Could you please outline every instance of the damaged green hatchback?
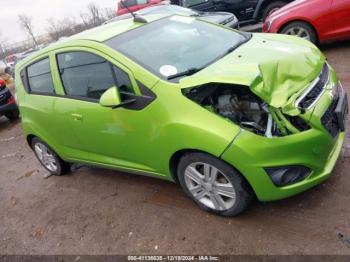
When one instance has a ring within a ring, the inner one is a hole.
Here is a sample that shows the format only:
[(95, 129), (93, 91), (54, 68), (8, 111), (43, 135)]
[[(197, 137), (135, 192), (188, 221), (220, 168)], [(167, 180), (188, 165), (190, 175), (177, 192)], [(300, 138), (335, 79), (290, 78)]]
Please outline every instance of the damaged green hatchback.
[(262, 201), (281, 199), (299, 193), (320, 183), (329, 177), (340, 153), (345, 136), (345, 121), (348, 109), (347, 97), (333, 70), (319, 50), (312, 44), (299, 38), (281, 35), (244, 33), (206, 22), (190, 16), (147, 16), (147, 23), (141, 19), (119, 21), (80, 34), (48, 47), (26, 59), (16, 66), (16, 85), (24, 132), (30, 145), (43, 166), (53, 174), (60, 175), (69, 171), (70, 163), (76, 162), (153, 176), (179, 182), (184, 191), (203, 209), (225, 216), (234, 216), (245, 210), (255, 196)]

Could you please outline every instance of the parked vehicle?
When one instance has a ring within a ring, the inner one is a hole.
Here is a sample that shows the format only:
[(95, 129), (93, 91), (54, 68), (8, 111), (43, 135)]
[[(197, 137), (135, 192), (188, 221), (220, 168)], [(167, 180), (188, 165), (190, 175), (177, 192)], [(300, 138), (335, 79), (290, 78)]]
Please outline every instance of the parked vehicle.
[(5, 116), (11, 121), (16, 120), (19, 116), (19, 111), (16, 103), (15, 100), (10, 91), (6, 86), (6, 82), (4, 80), (0, 78), (0, 116), (4, 115)]
[(129, 13), (129, 10), (133, 12), (134, 12), (147, 7), (161, 3), (164, 0), (123, 0), (118, 2), (117, 11), (116, 9), (117, 16)]
[(320, 43), (330, 41), (345, 39), (350, 39), (350, 1), (346, 0), (311, 0), (305, 1), (299, 0), (282, 8), (274, 13), (265, 21), (263, 29), (264, 32), (288, 34), (298, 36), (308, 40), (314, 43)]
[(14, 66), (20, 61), (24, 59), (30, 55), (40, 50), (39, 48), (33, 48), (35, 49), (31, 49), (24, 52), (19, 56), (17, 58), (14, 64)]
[(261, 20), (265, 20), (268, 15), (272, 12), (276, 10), (293, 1), (294, 0), (172, 0), (171, 3), (175, 4), (200, 11), (207, 11), (216, 12), (220, 11), (229, 12), (235, 14), (238, 19), (241, 23), (248, 23), (257, 22)]
[(10, 55), (6, 57), (5, 58), (5, 62), (8, 67), (13, 67), (16, 61), (20, 55), (21, 54), (14, 54)]
[[(203, 12), (190, 9), (175, 5), (163, 4), (160, 4), (148, 7), (135, 12), (135, 15), (143, 16), (153, 14), (165, 14), (174, 15), (176, 14), (189, 16), (196, 17), (200, 18), (204, 20), (224, 25), (231, 28), (238, 29), (239, 25), (238, 19), (233, 14), (225, 12)], [(132, 18), (132, 15), (129, 13), (122, 15), (118, 16), (104, 23), (106, 24), (117, 21)]]
[(322, 53), (313, 44), (300, 38), (274, 34), (253, 34), (236, 31), (193, 17), (183, 16), (152, 15), (144, 17), (148, 23), (141, 23), (131, 19), (119, 21), (80, 34), (42, 50), (20, 62), (16, 68), (17, 79), (16, 84), (25, 137), (42, 165), (52, 174), (60, 175), (69, 171), (69, 163), (78, 162), (143, 174), (179, 182), (184, 191), (203, 209), (225, 216), (237, 215), (248, 207), (254, 197), (262, 201), (269, 201), (288, 197), (306, 190), (326, 180), (330, 175), (340, 154), (345, 137), (345, 120), (347, 113), (347, 97), (334, 71)]

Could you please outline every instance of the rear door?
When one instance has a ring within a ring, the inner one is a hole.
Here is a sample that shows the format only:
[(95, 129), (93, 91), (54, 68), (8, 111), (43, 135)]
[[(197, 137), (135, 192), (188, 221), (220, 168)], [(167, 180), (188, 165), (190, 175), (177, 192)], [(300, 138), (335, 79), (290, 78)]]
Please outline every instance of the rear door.
[(22, 117), (22, 121), (26, 122), (26, 126), (30, 126), (32, 130), (31, 131), (54, 148), (58, 145), (68, 144), (71, 146), (76, 146), (76, 139), (68, 137), (64, 135), (66, 125), (60, 125), (57, 121), (57, 117), (54, 112), (55, 102), (56, 104), (57, 93), (54, 87), (54, 81), (52, 75), (52, 70), (53, 66), (52, 61), (49, 56), (45, 56), (38, 59), (26, 67), (21, 73), (24, 86), (27, 94), (19, 98), (21, 102), (20, 104)]
[(350, 37), (350, 1), (348, 0), (332, 0), (331, 12), (334, 30), (333, 31), (333, 37), (336, 38), (345, 38)]

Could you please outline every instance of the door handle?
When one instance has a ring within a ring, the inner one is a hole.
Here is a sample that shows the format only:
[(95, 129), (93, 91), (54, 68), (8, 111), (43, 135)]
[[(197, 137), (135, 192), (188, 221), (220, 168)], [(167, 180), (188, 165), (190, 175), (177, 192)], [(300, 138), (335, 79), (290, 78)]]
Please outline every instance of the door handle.
[(71, 115), (74, 120), (80, 121), (84, 118), (83, 117), (82, 115), (76, 113), (72, 113)]

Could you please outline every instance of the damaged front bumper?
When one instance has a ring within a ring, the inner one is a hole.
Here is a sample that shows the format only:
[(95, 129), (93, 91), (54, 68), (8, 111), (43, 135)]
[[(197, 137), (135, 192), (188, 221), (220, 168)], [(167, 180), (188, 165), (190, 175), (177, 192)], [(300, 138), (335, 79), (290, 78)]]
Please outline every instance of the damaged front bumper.
[[(333, 74), (327, 87), (314, 106), (304, 113), (304, 117), (309, 120), (310, 129), (305, 131), (281, 137), (275, 137), (269, 138), (257, 135), (242, 129), (240, 134), (236, 137), (231, 146), (221, 155), (222, 159), (235, 166), (248, 181), (255, 192), (258, 199), (262, 201), (270, 201), (285, 198), (297, 194), (310, 188), (324, 181), (330, 176), (333, 169), (340, 154), (345, 138), (345, 121), (348, 110), (347, 98), (346, 94), (340, 85), (339, 93), (335, 96), (332, 87), (339, 83), (334, 74)], [(266, 170), (270, 168), (283, 167), (289, 166), (301, 166), (310, 169), (310, 174), (300, 181), (284, 186), (277, 186), (271, 179)]]

